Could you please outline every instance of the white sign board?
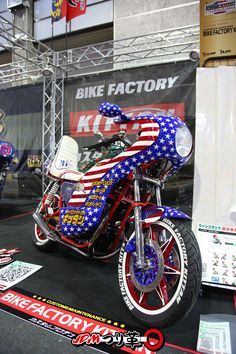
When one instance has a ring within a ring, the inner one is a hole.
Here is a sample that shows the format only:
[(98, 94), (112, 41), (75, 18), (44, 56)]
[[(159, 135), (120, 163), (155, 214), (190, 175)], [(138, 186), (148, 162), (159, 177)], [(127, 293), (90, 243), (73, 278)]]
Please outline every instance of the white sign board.
[(202, 260), (202, 282), (209, 285), (215, 285), (232, 289), (236, 289), (236, 227), (223, 226), (200, 223), (198, 224), (197, 237), (201, 252)]
[(228, 322), (208, 322), (200, 319), (199, 333), (198, 335), (197, 350), (202, 353), (223, 354), (232, 354), (231, 348), (230, 335), (230, 327)]
[(0, 269), (0, 290), (3, 291), (11, 287), (16, 284), (25, 279), (32, 274), (39, 270), (42, 266), (24, 262), (18, 261), (14, 261), (14, 262)]

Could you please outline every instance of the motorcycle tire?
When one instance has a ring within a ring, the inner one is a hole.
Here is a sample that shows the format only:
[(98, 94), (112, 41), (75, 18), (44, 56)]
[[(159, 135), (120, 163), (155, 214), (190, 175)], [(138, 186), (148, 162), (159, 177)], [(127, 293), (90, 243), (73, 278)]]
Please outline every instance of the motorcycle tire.
[[(45, 236), (43, 232), (37, 224), (35, 222), (34, 226), (34, 230), (32, 234), (32, 240), (35, 247), (42, 251), (49, 251), (57, 245), (56, 242), (53, 241), (49, 239)], [(54, 198), (54, 199), (51, 204), (51, 206), (53, 209), (55, 211), (59, 204), (59, 197), (56, 195)], [(40, 203), (36, 211), (39, 212), (41, 211), (42, 204)]]
[(133, 315), (140, 321), (147, 324), (164, 328), (187, 316), (192, 309), (200, 292), (201, 280), (201, 258), (199, 246), (187, 220), (179, 219), (163, 219), (151, 225), (145, 233), (145, 238), (144, 257), (146, 264), (146, 268), (141, 269), (137, 266), (135, 249), (131, 250), (127, 249), (127, 245), (133, 240), (133, 245), (135, 245), (135, 234), (133, 233), (128, 241), (124, 242), (120, 251), (118, 266), (118, 276), (120, 289), (124, 302)]

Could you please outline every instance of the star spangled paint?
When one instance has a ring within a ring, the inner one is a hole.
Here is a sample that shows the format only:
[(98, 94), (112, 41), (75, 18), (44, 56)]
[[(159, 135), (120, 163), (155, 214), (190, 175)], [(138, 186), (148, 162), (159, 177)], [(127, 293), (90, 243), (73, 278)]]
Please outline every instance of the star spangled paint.
[[(142, 116), (129, 118), (122, 114), (120, 107), (113, 104), (106, 103), (100, 106), (100, 113), (108, 115), (112, 118), (116, 117), (116, 122), (123, 123), (132, 124), (136, 122), (140, 124), (140, 134), (138, 140), (128, 148), (113, 158), (100, 161), (88, 171), (85, 174), (81, 182), (84, 186), (84, 191), (76, 191), (72, 194), (67, 207), (61, 209), (60, 216), (60, 224), (63, 235), (67, 236), (71, 236), (85, 233), (97, 227), (101, 218), (106, 202), (106, 200), (115, 184), (122, 179), (127, 177), (134, 169), (146, 163), (160, 159), (168, 159), (172, 165), (171, 173), (176, 173), (189, 157), (181, 158), (177, 152), (175, 140), (177, 128), (185, 124), (180, 118), (173, 116)], [(77, 223), (79, 217), (83, 221)], [(70, 213), (70, 218), (67, 217)]]

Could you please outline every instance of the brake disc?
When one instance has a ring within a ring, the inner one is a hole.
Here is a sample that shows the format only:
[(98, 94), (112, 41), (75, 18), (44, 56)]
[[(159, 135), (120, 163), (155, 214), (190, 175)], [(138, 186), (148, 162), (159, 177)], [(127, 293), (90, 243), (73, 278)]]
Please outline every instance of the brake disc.
[(162, 252), (157, 242), (153, 240), (150, 240), (149, 243), (144, 246), (144, 256), (145, 264), (143, 268), (138, 267), (136, 263), (136, 256), (133, 252), (130, 262), (130, 272), (131, 278), (133, 283), (137, 289), (143, 292), (150, 292), (154, 290), (158, 285), (163, 275), (164, 267), (164, 260)]

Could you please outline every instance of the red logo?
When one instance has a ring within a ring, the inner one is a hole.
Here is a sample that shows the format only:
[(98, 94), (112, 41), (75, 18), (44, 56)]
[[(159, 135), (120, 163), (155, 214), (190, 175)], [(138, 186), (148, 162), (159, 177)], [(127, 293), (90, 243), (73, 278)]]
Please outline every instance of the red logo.
[[(139, 130), (139, 124), (131, 122), (127, 124), (123, 124), (121, 125), (115, 124), (113, 119), (101, 116), (97, 111), (82, 111), (78, 112), (70, 112), (70, 134), (72, 137), (87, 136), (94, 136), (95, 132), (99, 131), (107, 136), (112, 135), (117, 132), (120, 127), (124, 127), (128, 134), (136, 134)], [(133, 107), (129, 107), (124, 110), (126, 114), (130, 116), (147, 115), (155, 114), (156, 115), (174, 115), (184, 119), (184, 109), (185, 111), (184, 103), (171, 103), (169, 104), (153, 104)]]
[(160, 330), (156, 329), (150, 329), (145, 332), (144, 336), (141, 336), (139, 332), (135, 331), (109, 333), (110, 334), (92, 333), (80, 333), (76, 338), (72, 339), (71, 343), (75, 346), (90, 345), (98, 345), (104, 342), (106, 345), (116, 347), (127, 352), (133, 353), (137, 348), (139, 353), (146, 353), (145, 348), (151, 351), (157, 351), (161, 349), (165, 343), (165, 339), (163, 334)]

